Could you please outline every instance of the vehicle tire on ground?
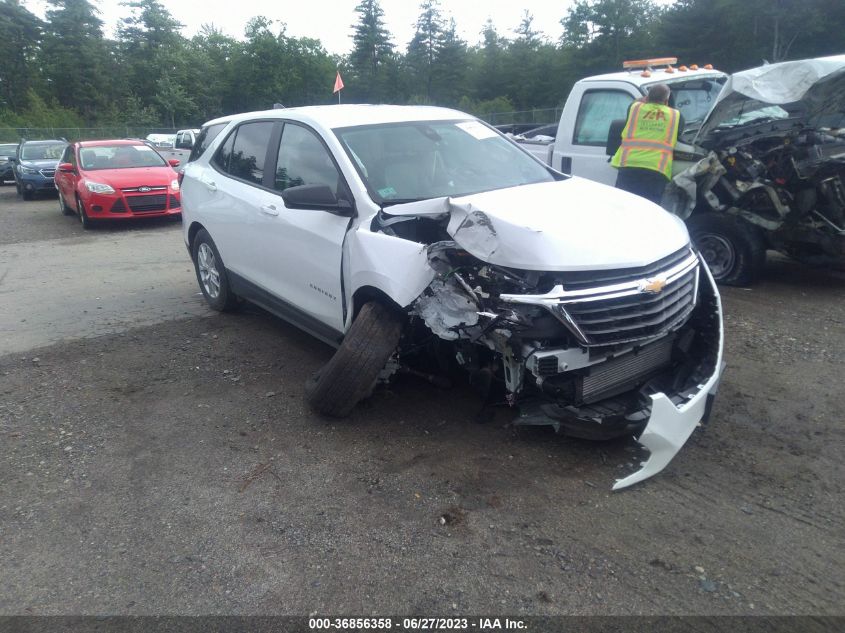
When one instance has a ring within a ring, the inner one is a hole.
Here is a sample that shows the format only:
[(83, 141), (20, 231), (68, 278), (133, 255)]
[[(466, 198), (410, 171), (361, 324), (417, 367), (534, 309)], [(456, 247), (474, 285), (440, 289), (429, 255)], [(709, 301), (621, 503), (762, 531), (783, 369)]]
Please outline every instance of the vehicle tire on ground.
[(73, 215), (73, 210), (66, 203), (60, 191), (58, 193), (58, 201), (60, 210), (62, 214), (68, 216)]
[(202, 293), (207, 303), (212, 309), (223, 312), (235, 309), (238, 305), (238, 297), (232, 292), (225, 267), (222, 259), (213, 240), (205, 229), (201, 229), (195, 237), (192, 250), (192, 256), (195, 266), (196, 276)]
[(399, 314), (379, 302), (368, 302), (363, 305), (340, 346), (328, 363), (314, 374), (306, 384), (306, 398), (310, 407), (318, 413), (334, 417), (346, 417), (357, 403), (369, 395), (381, 371), (398, 345), (402, 329), (402, 320)]
[(692, 241), (702, 254), (716, 282), (725, 285), (743, 286), (753, 284), (760, 276), (765, 266), (766, 256), (766, 244), (763, 236), (758, 228), (739, 218), (716, 213), (693, 214), (686, 222)]
[(85, 210), (84, 205), (79, 197), (77, 195), (76, 200), (77, 212), (81, 225), (84, 230), (89, 230), (94, 227), (94, 222), (89, 218)]
[(34, 196), (34, 192), (25, 188), (21, 187), (19, 190), (23, 200), (28, 201), (33, 200)]

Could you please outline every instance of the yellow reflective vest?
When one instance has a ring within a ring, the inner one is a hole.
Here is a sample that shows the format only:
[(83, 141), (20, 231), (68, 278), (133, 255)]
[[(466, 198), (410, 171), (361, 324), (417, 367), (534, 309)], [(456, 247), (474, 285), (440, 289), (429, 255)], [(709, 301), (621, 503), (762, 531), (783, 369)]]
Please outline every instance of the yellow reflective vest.
[(646, 102), (635, 102), (631, 108), (622, 136), (621, 144), (611, 161), (613, 167), (632, 167), (650, 169), (661, 172), (667, 179), (671, 179), (673, 151), (678, 135), (680, 114), (677, 110), (665, 105)]

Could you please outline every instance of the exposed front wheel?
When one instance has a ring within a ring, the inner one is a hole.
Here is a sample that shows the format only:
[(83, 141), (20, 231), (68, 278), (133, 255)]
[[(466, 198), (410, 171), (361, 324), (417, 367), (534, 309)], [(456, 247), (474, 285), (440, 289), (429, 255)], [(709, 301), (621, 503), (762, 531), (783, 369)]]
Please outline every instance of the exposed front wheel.
[(740, 286), (753, 284), (760, 276), (765, 265), (766, 251), (765, 241), (757, 228), (738, 218), (715, 213), (705, 213), (691, 216), (687, 223), (692, 240), (701, 253), (717, 283)]
[(88, 216), (85, 210), (84, 205), (79, 197), (77, 195), (76, 200), (77, 211), (81, 225), (84, 230), (88, 230), (92, 228), (93, 224), (92, 220)]
[(363, 305), (342, 343), (329, 362), (306, 383), (306, 399), (311, 408), (322, 414), (337, 417), (343, 417), (349, 414), (357, 403), (368, 396), (372, 390), (380, 373), (398, 345), (402, 329), (402, 318), (387, 306), (376, 302), (369, 302)]
[(238, 302), (236, 295), (231, 291), (227, 276), (225, 267), (216, 246), (208, 233), (205, 229), (201, 229), (196, 235), (193, 246), (193, 257), (197, 279), (202, 293), (211, 308), (218, 311), (229, 311), (235, 308)]

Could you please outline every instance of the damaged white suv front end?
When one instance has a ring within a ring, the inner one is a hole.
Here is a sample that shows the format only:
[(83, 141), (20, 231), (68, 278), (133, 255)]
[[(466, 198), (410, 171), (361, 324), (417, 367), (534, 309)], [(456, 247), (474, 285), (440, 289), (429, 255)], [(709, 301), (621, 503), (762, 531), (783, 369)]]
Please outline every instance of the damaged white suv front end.
[[(388, 208), (375, 223), (391, 235), (401, 235), (402, 218), (441, 224), (450, 238), (427, 245), (428, 264), (437, 273), (428, 288), (413, 302), (411, 313), (440, 339), (451, 341), (460, 364), (474, 377), (492, 371), (501, 375), (508, 403), (519, 407), (515, 425), (548, 425), (570, 436), (597, 440), (634, 435), (651, 454), (639, 470), (616, 482), (614, 490), (631, 485), (662, 471), (709, 412), (721, 376), (723, 339), (720, 297), (708, 270), (691, 246), (682, 224), (644, 200), (584, 180), (570, 179), (456, 198), (435, 199)], [(572, 205), (575, 199), (587, 203), (585, 210)]]
[[(232, 117), (206, 154), (186, 166), (183, 193), (185, 237), (203, 293), (212, 308), (226, 310), (239, 298), (251, 300), (339, 348), (333, 357), (307, 384), (307, 402), (321, 414), (343, 415), (399, 370), (442, 384), (461, 375), (481, 394), (480, 418), (498, 403), (513, 406), (515, 425), (547, 425), (569, 436), (600, 440), (633, 435), (651, 453), (639, 470), (616, 482), (615, 488), (627, 487), (662, 470), (708, 414), (721, 376), (723, 339), (721, 303), (714, 281), (691, 244), (684, 223), (652, 203), (614, 188), (555, 172), (491, 128), (465, 114), (439, 108), (379, 106), (330, 106), (245, 114)], [(258, 145), (256, 159), (242, 158)]]

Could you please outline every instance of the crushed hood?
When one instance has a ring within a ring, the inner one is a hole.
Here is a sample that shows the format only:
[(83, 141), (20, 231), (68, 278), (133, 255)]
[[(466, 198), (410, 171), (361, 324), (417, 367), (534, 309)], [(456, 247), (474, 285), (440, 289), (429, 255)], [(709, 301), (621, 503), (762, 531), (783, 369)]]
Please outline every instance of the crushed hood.
[(391, 215), (420, 216), (437, 216), (449, 214), (448, 232), (461, 247), (479, 259), (497, 265), (525, 270), (568, 271), (612, 269), (644, 266), (677, 251), (689, 242), (687, 230), (681, 221), (653, 203), (629, 193), (577, 177), (566, 180), (520, 186), (454, 198), (442, 198), (394, 206), (385, 210)]
[(789, 110), (799, 112), (802, 118), (809, 121), (818, 117), (841, 114), (845, 108), (845, 55), (775, 63), (735, 73), (728, 78), (713, 107), (705, 118), (694, 142), (705, 143), (711, 131), (728, 121), (739, 117), (744, 113), (768, 105), (784, 105), (791, 104)]

